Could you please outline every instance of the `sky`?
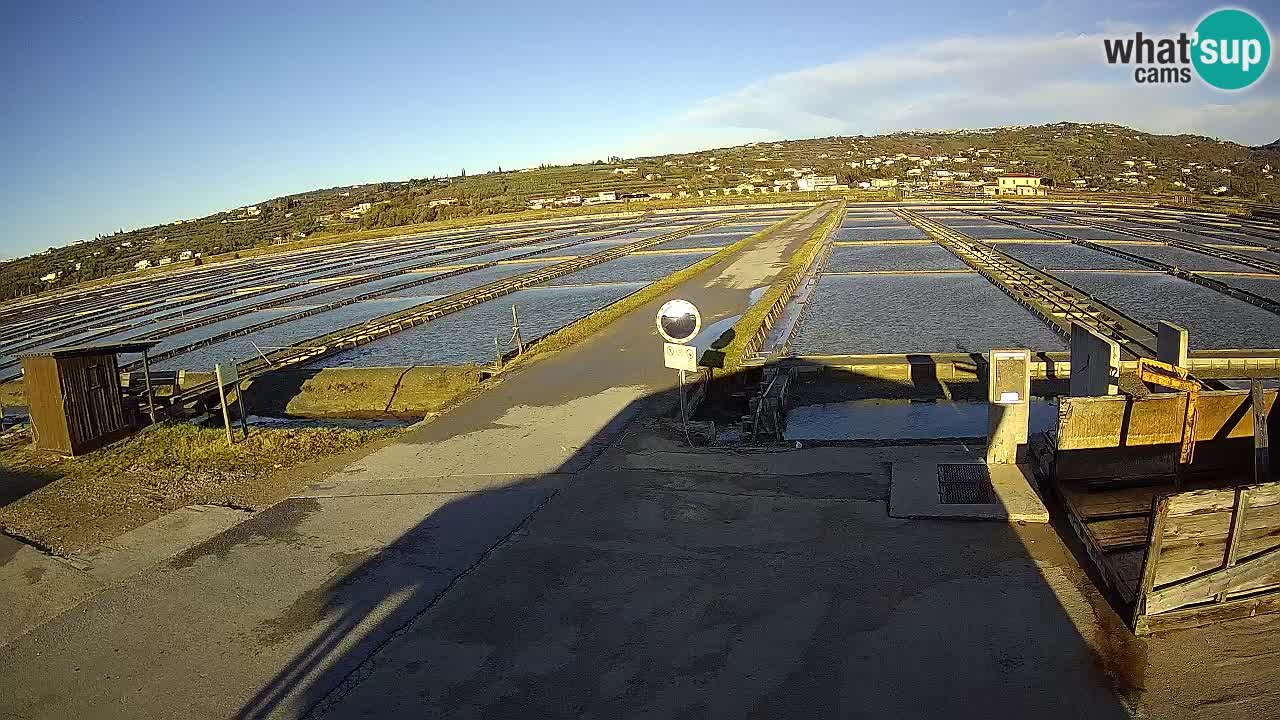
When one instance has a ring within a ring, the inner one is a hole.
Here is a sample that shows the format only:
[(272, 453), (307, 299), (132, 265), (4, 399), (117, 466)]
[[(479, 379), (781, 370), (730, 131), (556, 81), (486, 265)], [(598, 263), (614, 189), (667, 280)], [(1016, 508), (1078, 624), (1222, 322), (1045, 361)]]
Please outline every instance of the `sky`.
[[(1280, 74), (1272, 71), (1248, 90), (1227, 94), (1200, 85), (1143, 87), (1133, 83), (1132, 70), (1105, 65), (1101, 39), (1190, 29), (1216, 4), (1141, 0), (1123, 3), (1088, 0), (969, 4), (937, 0), (907, 3), (704, 1), (624, 3), (580, 2), (235, 2), (0, 3), (0, 213), (0, 257), (15, 257), (82, 238), (187, 218), (316, 188), (537, 165), (696, 150), (763, 140), (1064, 121), (1121, 123), (1154, 132), (1192, 132), (1254, 145), (1280, 137)], [(1242, 5), (1276, 28), (1272, 4)]]

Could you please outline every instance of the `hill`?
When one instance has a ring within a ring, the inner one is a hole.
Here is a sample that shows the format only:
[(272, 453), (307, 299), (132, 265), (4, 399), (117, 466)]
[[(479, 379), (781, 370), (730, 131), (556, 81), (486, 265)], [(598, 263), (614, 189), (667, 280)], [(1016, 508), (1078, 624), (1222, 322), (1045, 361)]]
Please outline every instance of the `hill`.
[(807, 174), (833, 175), (849, 186), (879, 178), (922, 184), (940, 168), (952, 173), (951, 179), (976, 184), (1010, 171), (1051, 176), (1058, 185), (1107, 191), (1144, 192), (1189, 191), (1268, 201), (1280, 196), (1280, 183), (1271, 169), (1280, 165), (1280, 142), (1256, 148), (1194, 135), (1153, 135), (1117, 125), (1060, 123), (1045, 125), (949, 131), (914, 131), (875, 136), (833, 137), (738, 146), (687, 153), (625, 159), (614, 157), (588, 164), (507, 170), (318, 190), (273, 199), (200, 218), (107, 235), (0, 264), (0, 299), (8, 299), (133, 270), (138, 263), (178, 262), (186, 256), (234, 253), (354, 230), (372, 230), (510, 212), (534, 206), (589, 204), (603, 191), (643, 196), (664, 194), (697, 196), (710, 191), (753, 192), (748, 186), (772, 188)]

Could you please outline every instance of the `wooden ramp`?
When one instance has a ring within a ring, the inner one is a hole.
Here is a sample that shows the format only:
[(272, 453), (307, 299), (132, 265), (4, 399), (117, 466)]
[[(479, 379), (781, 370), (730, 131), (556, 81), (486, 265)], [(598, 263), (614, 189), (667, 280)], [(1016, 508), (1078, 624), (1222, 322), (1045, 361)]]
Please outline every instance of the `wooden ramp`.
[(1276, 391), (1261, 392), (1256, 412), (1249, 391), (1206, 392), (1201, 395), (1207, 409), (1196, 426), (1196, 462), (1176, 475), (1178, 414), (1183, 396), (1060, 398), (1058, 429), (1042, 467), (1101, 580), (1136, 634), (1140, 634), (1280, 610), (1280, 483), (1270, 481), (1271, 467), (1254, 470), (1255, 411), (1265, 427), (1277, 424)]

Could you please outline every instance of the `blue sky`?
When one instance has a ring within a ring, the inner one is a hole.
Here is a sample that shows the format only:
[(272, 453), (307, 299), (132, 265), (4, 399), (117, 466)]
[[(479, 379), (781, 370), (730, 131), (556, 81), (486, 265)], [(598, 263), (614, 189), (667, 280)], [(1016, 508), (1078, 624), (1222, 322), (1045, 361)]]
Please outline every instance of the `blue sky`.
[(761, 139), (1070, 120), (1122, 122), (1155, 131), (1192, 131), (1252, 143), (1277, 139), (1277, 73), (1245, 92), (1224, 95), (1197, 87), (1137, 89), (1129, 75), (1101, 63), (1101, 35), (1186, 29), (1215, 5), (1202, 3), (1051, 1), (1008, 9), (993, 4), (812, 2), (448, 3), (137, 3), (120, 0), (108, 3), (6, 3), (0, 8), (2, 175), (0, 256), (16, 256), (96, 234), (193, 217), (275, 196), (322, 187), (567, 161), (697, 149)]

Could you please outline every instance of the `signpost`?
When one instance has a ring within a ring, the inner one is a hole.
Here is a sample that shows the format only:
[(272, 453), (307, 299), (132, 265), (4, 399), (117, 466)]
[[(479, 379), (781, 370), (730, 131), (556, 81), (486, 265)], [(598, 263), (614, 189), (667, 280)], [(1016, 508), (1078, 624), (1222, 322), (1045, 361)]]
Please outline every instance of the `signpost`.
[(228, 386), (235, 385), (236, 399), (240, 416), (240, 422), (244, 438), (248, 437), (247, 417), (243, 400), (243, 392), (240, 386), (240, 380), (237, 364), (233, 361), (226, 363), (216, 363), (215, 369), (223, 418), (227, 441), (229, 446), (234, 444), (226, 392)]
[(696, 372), (698, 367), (699, 353), (697, 347), (686, 344), (695, 338), (701, 328), (701, 316), (696, 307), (688, 301), (679, 299), (669, 301), (660, 308), (656, 317), (656, 323), (659, 334), (666, 340), (664, 344), (664, 366), (678, 370), (679, 384), (678, 390), (681, 412), (681, 419), (687, 441), (692, 445), (688, 435), (684, 385), (685, 371)]

